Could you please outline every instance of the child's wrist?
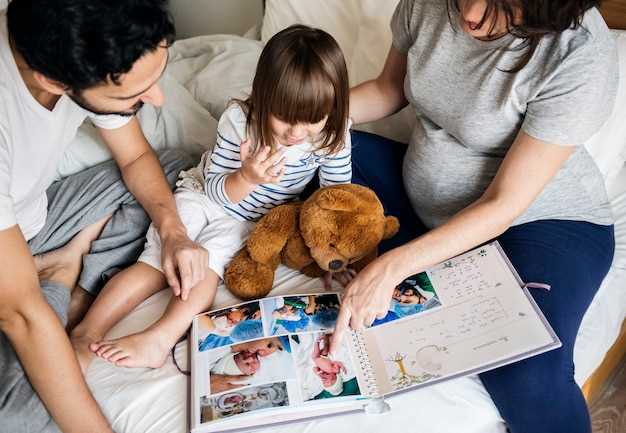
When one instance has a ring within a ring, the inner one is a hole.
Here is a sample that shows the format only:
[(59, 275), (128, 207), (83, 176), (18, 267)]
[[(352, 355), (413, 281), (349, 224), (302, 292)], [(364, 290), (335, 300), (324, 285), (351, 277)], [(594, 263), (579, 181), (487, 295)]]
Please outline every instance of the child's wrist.
[(256, 187), (257, 185), (256, 183), (248, 179), (243, 170), (241, 169), (240, 169), (235, 172), (235, 175), (240, 183), (242, 183), (250, 187)]

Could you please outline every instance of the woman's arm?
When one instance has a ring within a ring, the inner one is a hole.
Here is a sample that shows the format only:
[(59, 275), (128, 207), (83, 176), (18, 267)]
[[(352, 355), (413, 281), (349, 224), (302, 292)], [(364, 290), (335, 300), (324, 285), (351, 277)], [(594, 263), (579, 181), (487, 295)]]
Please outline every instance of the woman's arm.
[(503, 233), (527, 209), (574, 151), (574, 147), (549, 144), (520, 132), (503, 161), (494, 180), (478, 200), (458, 213), (447, 222), (412, 241), (381, 256), (359, 273), (346, 290), (333, 341), (333, 351), (337, 350), (341, 337), (348, 326), (354, 329), (369, 325), (376, 319), (386, 315), (394, 288), (402, 280), (435, 264), (462, 253)]
[(408, 104), (404, 94), (404, 82), (407, 66), (407, 56), (391, 46), (382, 72), (377, 78), (363, 83), (351, 89), (350, 96), (350, 116), (355, 124), (365, 123), (383, 118), (398, 112)]

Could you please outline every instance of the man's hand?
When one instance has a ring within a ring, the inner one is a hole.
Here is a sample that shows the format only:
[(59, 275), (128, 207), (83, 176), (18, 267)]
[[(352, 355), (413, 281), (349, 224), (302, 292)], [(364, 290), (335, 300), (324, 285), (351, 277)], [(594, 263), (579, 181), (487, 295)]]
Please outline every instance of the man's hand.
[(208, 265), (208, 253), (206, 249), (189, 239), (183, 226), (180, 223), (178, 226), (170, 229), (161, 228), (160, 232), (162, 248), (162, 266), (167, 282), (171, 287), (175, 296), (180, 296), (183, 301), (186, 301), (192, 288), (206, 277), (206, 273)]
[(144, 137), (137, 119), (133, 118), (126, 126), (113, 130), (100, 130), (101, 135), (121, 170), (123, 178), (128, 188), (147, 212), (158, 231), (162, 246), (162, 267), (169, 285), (172, 287), (174, 294), (186, 300), (192, 287), (205, 278), (208, 261), (208, 254), (206, 250), (190, 240), (179, 217), (173, 196), (157, 158)]

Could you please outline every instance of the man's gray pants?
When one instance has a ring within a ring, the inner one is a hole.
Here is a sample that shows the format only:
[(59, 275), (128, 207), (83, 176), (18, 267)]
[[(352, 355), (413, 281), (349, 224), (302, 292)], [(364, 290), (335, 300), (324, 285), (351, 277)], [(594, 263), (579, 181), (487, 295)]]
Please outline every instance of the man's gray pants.
[[(79, 279), (79, 285), (95, 296), (113, 274), (136, 261), (142, 250), (150, 220), (143, 209), (129, 192), (123, 182), (118, 168), (114, 161), (108, 161), (54, 183), (48, 190), (48, 216), (45, 226), (29, 243), (33, 255), (43, 254), (61, 247), (71, 240), (79, 231), (109, 215), (113, 215), (83, 260), (83, 270)], [(25, 374), (14, 350), (5, 335), (0, 331), (0, 433), (56, 433), (60, 431), (33, 389)], [(65, 326), (70, 298), (70, 289), (54, 283), (44, 281), (40, 283), (44, 295)], [(180, 151), (169, 150), (159, 153), (159, 159), (169, 183), (173, 187), (180, 171), (191, 166), (190, 158)]]

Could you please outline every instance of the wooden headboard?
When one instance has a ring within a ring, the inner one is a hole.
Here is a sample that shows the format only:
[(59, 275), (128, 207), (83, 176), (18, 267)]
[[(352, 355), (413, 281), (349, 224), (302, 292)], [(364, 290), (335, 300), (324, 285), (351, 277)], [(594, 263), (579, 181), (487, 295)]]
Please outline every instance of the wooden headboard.
[(617, 29), (621, 29), (626, 30), (626, 0), (605, 0), (601, 2), (601, 11), (604, 18), (610, 28)]

